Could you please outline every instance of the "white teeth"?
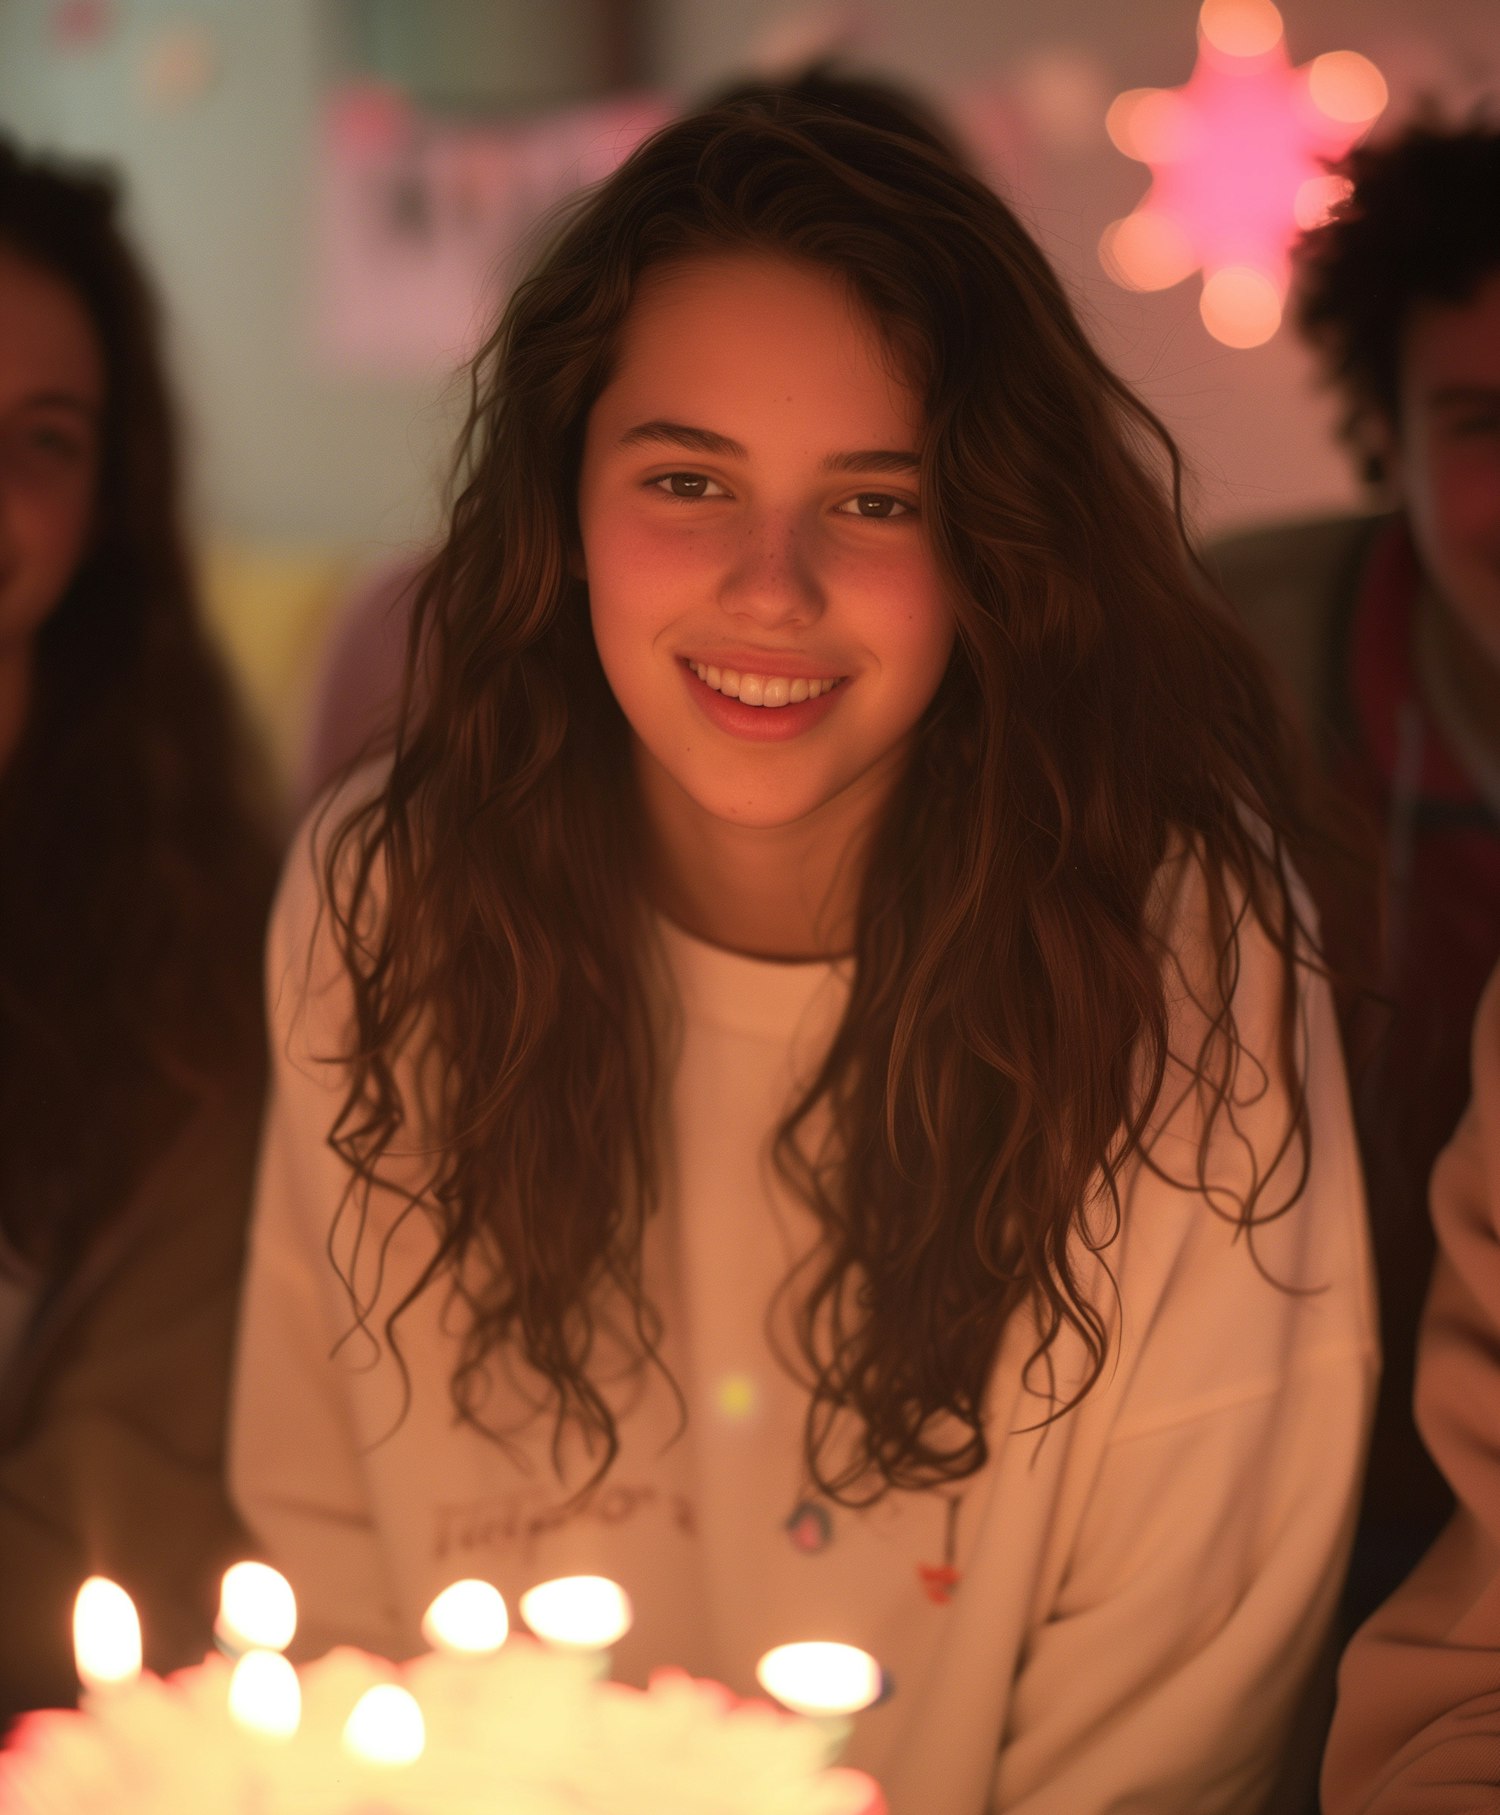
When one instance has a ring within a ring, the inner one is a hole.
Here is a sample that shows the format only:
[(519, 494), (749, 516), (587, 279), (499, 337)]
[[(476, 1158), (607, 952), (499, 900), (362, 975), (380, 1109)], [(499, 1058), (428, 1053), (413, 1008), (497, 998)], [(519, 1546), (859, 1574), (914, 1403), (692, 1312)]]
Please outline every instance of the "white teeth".
[(711, 688), (727, 697), (739, 699), (744, 704), (771, 708), (816, 699), (839, 684), (838, 680), (800, 677), (765, 676), (691, 661), (692, 671)]

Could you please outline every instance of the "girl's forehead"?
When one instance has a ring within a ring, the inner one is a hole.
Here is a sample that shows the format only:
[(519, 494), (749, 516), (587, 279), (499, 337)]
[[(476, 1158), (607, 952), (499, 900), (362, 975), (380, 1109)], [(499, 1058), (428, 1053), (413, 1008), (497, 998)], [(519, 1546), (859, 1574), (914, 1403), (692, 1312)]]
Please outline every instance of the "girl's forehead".
[(840, 415), (897, 417), (914, 429), (921, 407), (887, 333), (841, 272), (766, 251), (735, 251), (705, 255), (648, 270), (640, 279), (622, 327), (611, 379), (599, 403), (631, 407), (660, 392), (704, 401), (780, 391), (785, 403), (802, 402)]
[(94, 405), (101, 401), (104, 388), (104, 356), (85, 304), (65, 280), (0, 243), (0, 372), (7, 390), (20, 394), (57, 392)]

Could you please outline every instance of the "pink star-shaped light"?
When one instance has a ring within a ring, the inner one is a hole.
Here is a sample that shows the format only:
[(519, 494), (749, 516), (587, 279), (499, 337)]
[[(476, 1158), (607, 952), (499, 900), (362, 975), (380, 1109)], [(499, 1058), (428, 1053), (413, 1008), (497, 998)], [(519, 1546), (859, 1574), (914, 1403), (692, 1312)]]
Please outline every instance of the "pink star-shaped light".
[(1386, 102), (1386, 84), (1374, 65), (1353, 51), (1333, 51), (1294, 69), (1287, 57), (1280, 13), (1270, 0), (1206, 0), (1200, 11), (1198, 56), (1188, 83), (1177, 89), (1133, 89), (1115, 98), (1105, 122), (1117, 148), (1151, 168), (1153, 181), (1140, 205), (1101, 236), (1100, 258), (1109, 274), (1126, 287), (1146, 290), (1170, 287), (1201, 268), (1205, 278), (1199, 309), (1211, 334), (1230, 346), (1250, 347), (1269, 339), (1279, 325), (1288, 278), (1288, 251), (1299, 229), (1316, 225), (1341, 198), (1346, 186), (1328, 175), (1325, 164), (1342, 156), (1379, 115)]

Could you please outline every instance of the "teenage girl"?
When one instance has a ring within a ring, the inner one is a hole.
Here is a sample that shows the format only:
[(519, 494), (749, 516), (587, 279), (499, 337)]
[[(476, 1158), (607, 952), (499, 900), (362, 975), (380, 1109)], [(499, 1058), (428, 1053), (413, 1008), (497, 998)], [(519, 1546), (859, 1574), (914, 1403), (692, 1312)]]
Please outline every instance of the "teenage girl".
[(28, 156), (0, 135), (0, 1607), (0, 1715), (76, 1697), (68, 1613), (80, 1579), (101, 1570), (124, 1582), (142, 1609), (148, 1660), (161, 1669), (200, 1658), (221, 1567), (245, 1545), (221, 1482), (228, 1373), (263, 1077), (259, 953), (275, 858), (245, 767), (235, 706), (203, 632), (181, 524), (176, 436), (154, 299), (120, 224), (114, 186), (100, 174)]
[(883, 1779), (896, 1815), (1258, 1809), (1272, 1788), (1339, 1589), (1376, 1365), (1361, 1196), (1336, 1033), (1287, 855), (1302, 826), (1280, 722), (1256, 660), (1200, 589), (1156, 469), (1176, 462), (1162, 429), (1091, 351), (1051, 270), (1013, 214), (938, 143), (790, 92), (717, 105), (656, 135), (573, 212), (478, 360), (463, 493), (417, 606), (407, 707), (392, 760), (348, 784), (290, 866), (273, 924), (274, 1080), (244, 1316), (232, 1472), (242, 1510), (301, 1595), (313, 1647), (338, 1638), (408, 1652), (429, 1598), (456, 1576), (489, 1576), (508, 1594), (574, 1570), (616, 1577), (636, 1602), (620, 1674), (671, 1661), (751, 1691), (756, 1658), (776, 1642), (821, 1637), (859, 1643), (887, 1668), (894, 1692), (859, 1722), (852, 1756)]

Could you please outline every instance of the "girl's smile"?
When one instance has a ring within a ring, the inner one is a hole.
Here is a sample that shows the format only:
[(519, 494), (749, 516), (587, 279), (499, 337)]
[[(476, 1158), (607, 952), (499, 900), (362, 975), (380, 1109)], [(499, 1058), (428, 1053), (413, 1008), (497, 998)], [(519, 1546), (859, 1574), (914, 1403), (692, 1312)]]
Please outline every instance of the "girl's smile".
[(684, 660), (683, 665), (690, 693), (711, 724), (732, 736), (762, 741), (796, 737), (820, 722), (835, 706), (835, 692), (846, 685), (848, 677), (809, 675), (807, 663), (798, 664), (795, 674), (778, 669), (768, 659), (751, 657), (726, 658), (722, 664)]

